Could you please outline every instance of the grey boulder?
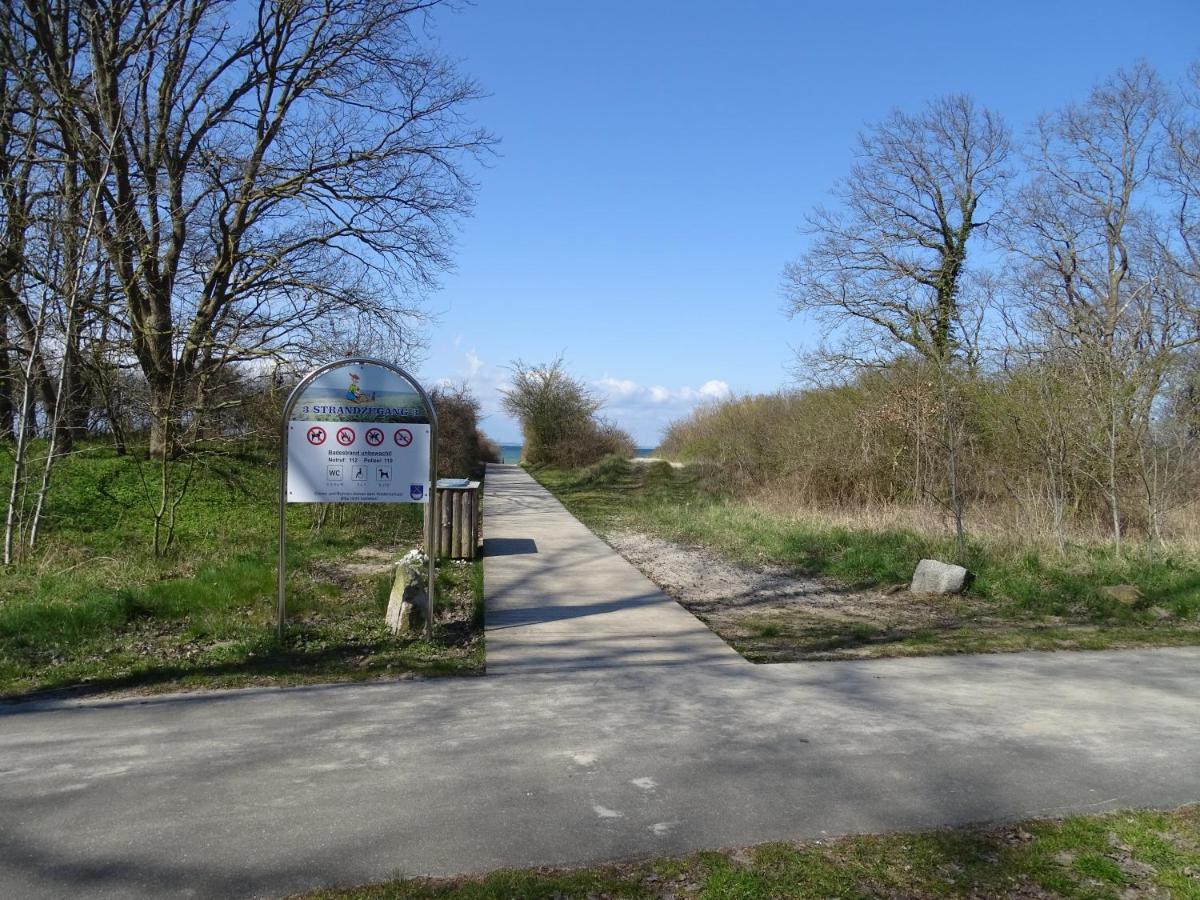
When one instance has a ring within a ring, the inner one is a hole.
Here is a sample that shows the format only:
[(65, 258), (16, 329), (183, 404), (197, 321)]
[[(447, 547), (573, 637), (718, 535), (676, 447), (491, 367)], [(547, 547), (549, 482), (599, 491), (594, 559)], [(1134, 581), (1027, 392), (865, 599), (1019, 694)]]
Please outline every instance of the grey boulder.
[(400, 634), (413, 631), (417, 623), (413, 620), (424, 610), (427, 596), (424, 581), (419, 571), (410, 566), (399, 565), (386, 612), (386, 625), (393, 634)]
[(910, 587), (911, 592), (917, 594), (959, 594), (965, 589), (969, 571), (961, 566), (943, 563), (933, 559), (921, 559), (917, 566)]
[(1102, 596), (1127, 606), (1138, 606), (1142, 603), (1143, 597), (1141, 591), (1136, 585), (1128, 584), (1119, 584), (1099, 588), (1099, 592)]

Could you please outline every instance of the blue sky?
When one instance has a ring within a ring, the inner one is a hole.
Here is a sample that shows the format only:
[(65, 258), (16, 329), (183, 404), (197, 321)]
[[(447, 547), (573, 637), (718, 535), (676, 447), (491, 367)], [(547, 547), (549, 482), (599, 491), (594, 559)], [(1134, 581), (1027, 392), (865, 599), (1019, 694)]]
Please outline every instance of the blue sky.
[(812, 323), (786, 318), (779, 290), (781, 268), (805, 248), (797, 226), (849, 166), (856, 132), (896, 107), (914, 110), (941, 93), (965, 92), (1002, 113), (1018, 135), (1041, 113), (1084, 98), (1094, 81), (1142, 57), (1173, 81), (1200, 55), (1200, 0), (952, 3), (948, 2), (631, 2), (581, 3), (564, 0), (480, 0), (476, 5), (438, 15), (435, 39), (490, 96), (474, 107), (475, 119), (502, 139), (494, 164), (481, 172), (476, 215), (463, 222), (453, 271), (430, 301), (436, 316), (421, 372), (427, 380), (469, 380), (485, 406), (485, 430), (501, 442), (519, 439), (519, 427), (500, 412), (497, 392), (511, 359), (541, 362), (564, 353), (571, 371), (610, 398), (605, 411), (644, 445), (655, 445), (664, 425), (710, 397), (772, 390), (787, 383), (795, 350), (818, 339)]

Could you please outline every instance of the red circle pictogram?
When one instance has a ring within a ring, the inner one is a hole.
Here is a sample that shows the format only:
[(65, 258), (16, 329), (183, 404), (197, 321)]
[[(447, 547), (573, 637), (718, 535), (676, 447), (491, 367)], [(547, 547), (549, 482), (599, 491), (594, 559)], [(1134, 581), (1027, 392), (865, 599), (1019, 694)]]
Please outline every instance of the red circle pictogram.
[(383, 443), (385, 436), (383, 431), (378, 428), (369, 428), (365, 434), (365, 439), (368, 445), (375, 447)]
[(394, 442), (401, 447), (407, 447), (413, 442), (413, 434), (409, 429), (403, 428), (398, 428), (394, 434)]
[(354, 443), (356, 436), (354, 430), (348, 427), (342, 427), (337, 432), (336, 436), (338, 443), (344, 446), (349, 446)]
[(324, 443), (326, 437), (326, 433), (324, 429), (320, 427), (314, 426), (309, 429), (307, 433), (307, 439), (309, 443), (315, 446), (319, 446)]

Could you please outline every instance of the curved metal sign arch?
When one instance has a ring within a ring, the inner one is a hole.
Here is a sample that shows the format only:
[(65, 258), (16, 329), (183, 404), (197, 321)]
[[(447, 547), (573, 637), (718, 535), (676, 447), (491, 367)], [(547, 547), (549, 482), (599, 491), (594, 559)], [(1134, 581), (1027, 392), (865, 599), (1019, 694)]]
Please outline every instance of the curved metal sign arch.
[[(277, 635), (282, 642), (286, 617), (286, 504), (328, 502), (409, 503), (434, 504), (437, 466), (437, 419), (431, 398), (418, 381), (398, 365), (367, 357), (351, 357), (319, 366), (305, 375), (288, 396), (282, 414), (279, 516)], [(436, 562), (432, 552), (435, 515), (425, 515), (425, 543), (429, 569), (425, 619), (426, 638), (432, 635)]]

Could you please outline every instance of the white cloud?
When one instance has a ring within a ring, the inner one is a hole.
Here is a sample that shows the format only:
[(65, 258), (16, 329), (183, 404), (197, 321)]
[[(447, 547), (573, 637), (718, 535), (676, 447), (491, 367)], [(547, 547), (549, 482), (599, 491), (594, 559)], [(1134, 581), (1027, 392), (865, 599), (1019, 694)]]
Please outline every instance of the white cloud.
[(662, 385), (643, 387), (631, 380), (606, 376), (593, 383), (612, 401), (621, 401), (627, 399), (640, 400), (655, 404), (663, 404), (675, 402), (694, 403), (700, 401), (728, 399), (732, 392), (727, 382), (717, 379), (708, 380), (697, 389), (686, 385), (674, 391)]
[(465, 353), (466, 367), (465, 374), (467, 378), (472, 378), (478, 374), (483, 367), (485, 365), (473, 348)]
[(635, 381), (617, 379), (606, 376), (595, 383), (611, 396), (618, 397), (626, 397), (634, 394), (639, 391), (639, 387)]
[(631, 432), (639, 444), (649, 446), (657, 442), (668, 424), (689, 414), (693, 409), (702, 404), (716, 402), (729, 398), (732, 394), (729, 384), (721, 379), (709, 379), (697, 387), (687, 385), (672, 389), (660, 384), (641, 386), (632, 380), (606, 376), (594, 383), (606, 397), (606, 403), (600, 413)]
[(714, 379), (706, 382), (701, 387), (698, 392), (700, 396), (711, 399), (719, 400), (728, 398), (731, 394), (730, 387), (726, 382)]

